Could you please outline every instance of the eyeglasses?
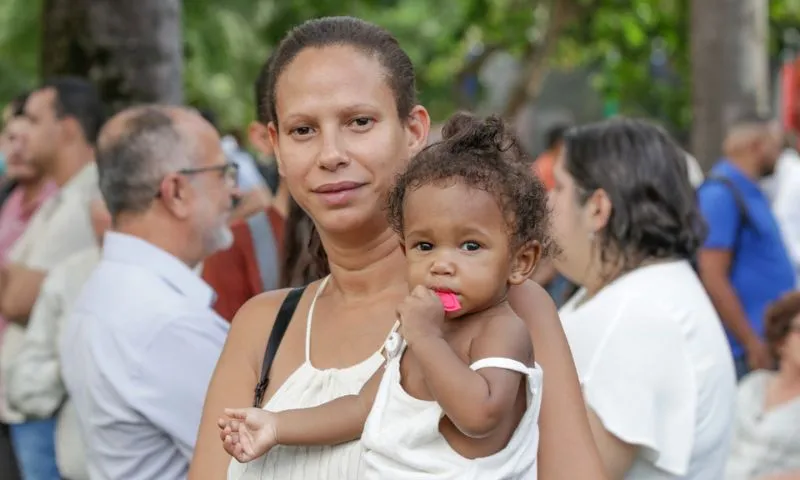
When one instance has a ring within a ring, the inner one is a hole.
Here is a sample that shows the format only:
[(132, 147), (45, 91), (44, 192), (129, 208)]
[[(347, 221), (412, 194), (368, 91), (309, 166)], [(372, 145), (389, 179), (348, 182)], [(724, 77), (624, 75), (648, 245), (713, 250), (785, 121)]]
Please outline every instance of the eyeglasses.
[[(179, 170), (175, 173), (188, 176), (193, 175), (210, 172), (220, 172), (228, 187), (234, 188), (238, 186), (238, 179), (239, 167), (237, 163), (229, 161), (223, 164), (204, 167), (191, 168), (187, 168)], [(161, 197), (160, 189), (156, 194), (156, 197)]]
[(239, 167), (237, 163), (233, 162), (226, 162), (226, 163), (218, 165), (203, 167), (182, 169), (177, 171), (178, 174), (185, 175), (192, 175), (209, 172), (219, 171), (230, 187), (236, 187), (238, 183), (238, 177)]

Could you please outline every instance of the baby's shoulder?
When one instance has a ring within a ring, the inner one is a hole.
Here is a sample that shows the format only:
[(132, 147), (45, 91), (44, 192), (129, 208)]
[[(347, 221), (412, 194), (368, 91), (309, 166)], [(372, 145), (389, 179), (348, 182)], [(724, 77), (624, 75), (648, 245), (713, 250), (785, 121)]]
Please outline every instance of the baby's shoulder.
[(480, 326), (476, 330), (470, 350), (470, 357), (472, 361), (482, 359), (488, 354), (492, 356), (501, 356), (516, 359), (531, 366), (534, 360), (533, 345), (529, 331), (524, 321), (510, 309), (506, 311), (496, 312), (481, 319)]

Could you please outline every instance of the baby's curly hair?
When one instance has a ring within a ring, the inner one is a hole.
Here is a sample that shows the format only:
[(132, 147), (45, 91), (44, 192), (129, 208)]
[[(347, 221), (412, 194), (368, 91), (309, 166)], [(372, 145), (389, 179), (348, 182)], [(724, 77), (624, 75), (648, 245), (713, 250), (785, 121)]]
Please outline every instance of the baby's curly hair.
[(517, 248), (534, 241), (539, 242), (546, 254), (552, 253), (553, 245), (549, 237), (549, 225), (550, 215), (545, 188), (527, 167), (527, 156), (521, 148), (517, 138), (502, 119), (494, 115), (482, 120), (468, 113), (458, 113), (449, 119), (442, 129), (442, 140), (429, 146), (416, 155), (398, 178), (388, 197), (387, 207), (389, 221), (395, 231), (402, 235), (404, 227), (403, 211), (405, 199), (408, 193), (426, 185), (448, 185), (459, 182), (469, 187), (486, 191), (496, 199), (505, 217), (513, 247)]

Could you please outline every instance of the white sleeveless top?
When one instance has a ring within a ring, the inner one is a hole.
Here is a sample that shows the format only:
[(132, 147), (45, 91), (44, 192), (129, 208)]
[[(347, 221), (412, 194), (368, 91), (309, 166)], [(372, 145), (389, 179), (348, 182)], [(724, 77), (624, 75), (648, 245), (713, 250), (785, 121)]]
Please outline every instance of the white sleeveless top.
[(495, 455), (477, 459), (467, 459), (455, 452), (438, 430), (443, 411), (437, 402), (420, 400), (409, 395), (401, 386), (399, 364), (405, 346), (404, 342), (399, 352), (390, 358), (373, 406), (364, 428), (362, 443), (365, 449), (366, 480), (535, 480), (537, 476), (537, 458), (539, 438), (538, 419), (541, 402), (542, 370), (538, 366), (531, 368), (515, 360), (504, 358), (489, 358), (478, 360), (469, 367), (475, 370), (486, 368), (501, 368), (519, 372), (527, 376), (527, 409), (507, 446)]
[[(276, 446), (265, 455), (245, 464), (240, 464), (234, 459), (229, 463), (228, 480), (357, 480), (364, 476), (363, 449), (359, 441), (334, 446), (318, 446), (308, 447)], [(331, 277), (326, 277), (317, 289), (308, 312), (305, 342), (305, 361), (283, 384), (262, 408), (271, 411), (280, 411), (289, 409), (313, 407), (346, 395), (357, 394), (365, 383), (384, 362), (382, 347), (372, 355), (360, 363), (347, 368), (319, 370), (312, 365), (309, 358), (311, 328), (316, 302)]]

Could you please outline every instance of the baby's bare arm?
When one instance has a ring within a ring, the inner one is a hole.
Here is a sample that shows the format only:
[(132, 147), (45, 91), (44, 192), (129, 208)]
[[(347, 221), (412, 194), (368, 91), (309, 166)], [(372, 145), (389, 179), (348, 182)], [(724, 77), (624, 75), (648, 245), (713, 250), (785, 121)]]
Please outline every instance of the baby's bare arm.
[[(507, 414), (513, 410), (523, 375), (517, 372), (498, 368), (490, 368), (474, 371), (462, 361), (442, 337), (430, 337), (421, 340), (415, 345), (409, 345), (423, 368), (426, 384), (446, 415), (461, 432), (470, 437), (481, 438), (492, 434)], [(473, 342), (469, 357), (474, 361), (490, 357), (503, 357), (517, 360), (527, 365), (533, 358), (532, 345), (524, 323), (512, 313), (512, 317), (499, 317), (488, 320), (481, 333)]]
[(367, 418), (374, 402), (375, 397), (385, 369), (380, 367), (377, 372), (371, 377), (358, 394), (341, 397), (316, 407), (312, 408), (289, 410), (277, 413), (276, 423), (275, 427), (278, 444), (287, 445), (334, 445), (351, 441), (360, 438)]

